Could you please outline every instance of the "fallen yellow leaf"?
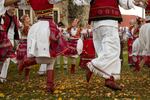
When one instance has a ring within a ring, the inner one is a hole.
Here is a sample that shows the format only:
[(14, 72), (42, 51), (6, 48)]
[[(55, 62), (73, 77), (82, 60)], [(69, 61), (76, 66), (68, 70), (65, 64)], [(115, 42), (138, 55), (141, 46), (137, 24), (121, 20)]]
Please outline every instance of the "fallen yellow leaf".
[(62, 100), (61, 96), (60, 98), (59, 96), (58, 100)]
[(0, 97), (4, 97), (5, 95), (2, 93), (0, 93)]

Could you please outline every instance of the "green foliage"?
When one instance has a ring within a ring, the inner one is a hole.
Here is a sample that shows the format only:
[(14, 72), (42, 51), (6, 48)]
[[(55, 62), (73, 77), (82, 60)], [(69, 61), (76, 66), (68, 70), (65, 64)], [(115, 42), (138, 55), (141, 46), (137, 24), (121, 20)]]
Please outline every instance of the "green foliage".
[(70, 23), (76, 18), (82, 17), (80, 16), (82, 15), (84, 6), (80, 6), (74, 5), (72, 1), (74, 0), (69, 0), (68, 3), (69, 1), (68, 8), (68, 14), (69, 12), (68, 17), (69, 23)]

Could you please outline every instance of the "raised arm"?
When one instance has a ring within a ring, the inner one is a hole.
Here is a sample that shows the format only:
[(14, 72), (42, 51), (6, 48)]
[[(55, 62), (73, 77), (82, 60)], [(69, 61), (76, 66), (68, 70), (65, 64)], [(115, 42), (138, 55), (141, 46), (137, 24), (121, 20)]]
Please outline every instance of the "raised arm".
[(90, 5), (90, 2), (94, 0), (73, 0), (73, 3), (79, 6), (86, 5)]
[(63, 0), (48, 0), (50, 4), (55, 4), (60, 2), (61, 1)]
[(119, 0), (119, 4), (122, 8), (127, 9), (135, 8), (134, 7), (134, 2), (133, 4), (134, 0)]
[(119, 3), (121, 7), (125, 9), (130, 9), (135, 7), (133, 6), (138, 6), (144, 8), (145, 8), (147, 4), (147, 0), (119, 0)]

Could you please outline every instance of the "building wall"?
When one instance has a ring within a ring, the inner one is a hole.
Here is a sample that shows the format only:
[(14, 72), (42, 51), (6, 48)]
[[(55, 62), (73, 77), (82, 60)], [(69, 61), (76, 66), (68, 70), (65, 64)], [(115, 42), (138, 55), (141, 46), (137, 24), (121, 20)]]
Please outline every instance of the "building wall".
[(134, 15), (122, 15), (123, 20), (120, 24), (121, 27), (129, 27), (130, 25), (130, 21), (133, 20), (134, 20), (138, 17)]
[[(72, 14), (73, 15), (69, 15), (68, 11), (70, 9), (68, 5), (70, 5), (69, 2), (71, 1), (67, 0), (65, 0), (59, 3), (54, 5), (54, 19), (56, 23), (61, 22), (59, 21), (63, 22), (66, 26), (69, 26), (71, 22), (70, 19), (70, 17), (69, 16), (75, 15), (74, 18), (71, 19), (72, 20), (75, 18), (79, 18), (80, 17), (81, 21), (80, 19), (80, 23), (82, 24), (83, 27), (88, 21), (89, 9), (89, 6), (80, 7), (73, 5), (70, 6), (77, 9), (73, 9)], [(17, 10), (17, 15), (20, 20), (20, 17), (25, 14), (29, 14), (30, 18), (32, 23), (34, 23), (36, 19), (36, 17), (33, 10), (32, 11), (31, 7), (28, 6), (26, 7), (27, 6), (20, 8), (22, 9)], [(77, 10), (79, 11), (74, 11)]]
[[(80, 18), (80, 23), (83, 27), (88, 21), (89, 10), (89, 6), (84, 6), (80, 7), (75, 5), (72, 5), (74, 4), (69, 2), (72, 2), (68, 0), (64, 0), (64, 1), (59, 3), (55, 5), (54, 9), (58, 9), (59, 10), (60, 18), (61, 23), (62, 22), (67, 26), (69, 26), (73, 19), (76, 18)], [(69, 12), (70, 10), (71, 12), (72, 13)]]
[(68, 2), (69, 1), (65, 0), (64, 1), (59, 3), (55, 5), (54, 6), (54, 10), (57, 10), (59, 15), (58, 18), (59, 16), (58, 21), (59, 21), (63, 22), (67, 27), (68, 25)]

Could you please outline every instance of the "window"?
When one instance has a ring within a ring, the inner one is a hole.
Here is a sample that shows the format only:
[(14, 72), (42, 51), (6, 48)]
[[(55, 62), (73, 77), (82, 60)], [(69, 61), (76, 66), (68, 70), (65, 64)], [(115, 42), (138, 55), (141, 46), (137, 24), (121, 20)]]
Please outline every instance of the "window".
[(20, 19), (23, 15), (28, 14), (30, 18), (32, 24), (33, 20), (33, 13), (32, 9), (27, 7), (27, 8), (22, 9), (18, 9), (17, 12), (17, 16), (19, 20), (20, 20)]

